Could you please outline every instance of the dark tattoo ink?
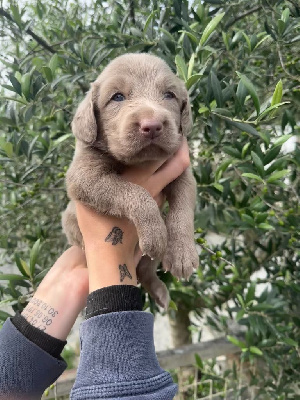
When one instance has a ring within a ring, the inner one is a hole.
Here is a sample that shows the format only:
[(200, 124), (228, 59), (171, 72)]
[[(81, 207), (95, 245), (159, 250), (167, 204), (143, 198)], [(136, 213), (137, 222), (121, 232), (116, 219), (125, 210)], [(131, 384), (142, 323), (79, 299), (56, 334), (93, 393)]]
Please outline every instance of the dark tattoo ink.
[(58, 311), (57, 311), (52, 307), (38, 298), (32, 298), (28, 304), (25, 310), (22, 314), (27, 320), (30, 324), (43, 331), (46, 332), (48, 326), (52, 324), (54, 318), (58, 315)]
[(132, 279), (132, 277), (126, 265), (127, 264), (122, 264), (124, 265), (119, 265), (120, 275), (120, 282), (124, 282), (122, 281), (124, 280), (126, 276), (130, 279)]
[(123, 231), (118, 227), (113, 227), (112, 230), (105, 239), (105, 242), (112, 242), (112, 245), (116, 245), (119, 243), (123, 244), (122, 243), (123, 235)]

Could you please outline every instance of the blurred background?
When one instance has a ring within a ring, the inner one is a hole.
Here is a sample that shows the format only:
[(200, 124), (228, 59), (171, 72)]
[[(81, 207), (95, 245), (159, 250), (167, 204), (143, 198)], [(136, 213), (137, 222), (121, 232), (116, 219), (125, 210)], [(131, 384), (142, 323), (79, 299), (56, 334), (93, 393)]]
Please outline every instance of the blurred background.
[[(300, 245), (299, 240), (300, 210), (299, 204), (300, 124), (300, 6), (298, 0), (226, 0), (194, 1), (180, 0), (150, 1), (138, 0), (122, 1), (35, 0), (31, 1), (0, 1), (0, 124), (0, 322), (23, 308), (54, 260), (68, 247), (61, 228), (61, 213), (67, 205), (64, 178), (74, 152), (74, 139), (69, 126), (76, 107), (100, 72), (114, 57), (127, 52), (148, 52), (163, 58), (185, 83), (191, 97), (194, 126), (189, 138), (193, 167), (198, 189), (198, 199), (195, 220), (195, 238), (199, 252), (199, 268), (189, 281), (178, 281), (169, 274), (159, 273), (168, 286), (172, 300), (168, 312), (163, 313), (145, 293), (145, 309), (156, 313), (155, 340), (161, 365), (172, 372), (180, 388), (178, 399), (300, 399), (300, 363), (299, 354), (300, 332)], [(67, 398), (79, 356), (78, 329), (76, 325), (64, 353), (70, 369), (45, 398)]]

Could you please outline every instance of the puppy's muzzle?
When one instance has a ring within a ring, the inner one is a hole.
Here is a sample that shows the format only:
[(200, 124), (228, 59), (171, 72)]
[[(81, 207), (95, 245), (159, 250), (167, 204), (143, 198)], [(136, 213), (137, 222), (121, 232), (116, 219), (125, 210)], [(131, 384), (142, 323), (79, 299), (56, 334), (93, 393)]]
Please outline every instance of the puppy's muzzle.
[(139, 131), (141, 135), (148, 139), (154, 139), (162, 134), (163, 129), (163, 125), (160, 121), (153, 119), (145, 119), (140, 121)]

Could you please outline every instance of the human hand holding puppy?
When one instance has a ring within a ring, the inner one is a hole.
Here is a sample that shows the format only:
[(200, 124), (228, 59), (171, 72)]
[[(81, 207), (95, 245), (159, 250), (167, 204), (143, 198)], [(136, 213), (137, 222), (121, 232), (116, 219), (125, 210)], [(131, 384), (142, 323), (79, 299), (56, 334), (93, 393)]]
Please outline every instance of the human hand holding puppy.
[[(136, 285), (137, 281), (136, 267), (141, 257), (141, 253), (137, 245), (138, 238), (135, 226), (127, 219), (98, 214), (78, 201), (76, 205), (79, 225), (83, 236), (85, 247), (85, 254), (79, 247), (73, 246), (61, 255), (43, 280), (33, 298), (25, 308), (22, 314), (30, 323), (52, 336), (62, 340), (66, 339), (79, 313), (85, 305), (88, 293), (106, 286), (125, 284)], [(165, 200), (162, 190), (182, 173), (189, 165), (189, 153), (186, 139), (183, 139), (181, 146), (174, 156), (166, 161), (149, 162), (137, 167), (130, 167), (121, 175), (124, 179), (141, 186), (148, 191), (161, 208)], [(118, 228), (121, 235), (113, 235), (111, 240), (106, 239), (113, 228)], [(52, 310), (52, 317), (48, 315), (48, 320), (43, 320), (45, 309)], [(119, 268), (120, 264), (123, 268)]]
[[(123, 284), (136, 285), (137, 281), (136, 267), (142, 255), (141, 251), (138, 247), (138, 236), (134, 224), (125, 218), (119, 218), (106, 215), (100, 215), (80, 202), (76, 202), (76, 212), (79, 225), (83, 237), (87, 262), (89, 273), (89, 290), (90, 292), (106, 286)], [(187, 141), (184, 137), (181, 144), (176, 154), (167, 160), (146, 162), (142, 165), (128, 167), (122, 174), (123, 179), (133, 183), (137, 184), (147, 190), (157, 203), (160, 208), (164, 204), (165, 197), (162, 191), (169, 183), (173, 181), (185, 171), (190, 164), (188, 145)]]

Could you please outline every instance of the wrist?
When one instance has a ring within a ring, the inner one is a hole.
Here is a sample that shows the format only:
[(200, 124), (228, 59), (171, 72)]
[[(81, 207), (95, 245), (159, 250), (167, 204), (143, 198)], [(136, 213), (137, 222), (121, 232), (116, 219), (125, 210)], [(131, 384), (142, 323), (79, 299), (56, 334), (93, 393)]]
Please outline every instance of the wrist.
[(134, 257), (134, 251), (124, 249), (121, 247), (117, 248), (114, 246), (97, 245), (94, 243), (88, 245), (86, 249), (86, 257), (89, 275), (89, 293), (101, 288), (116, 285), (137, 285), (136, 264)]
[(89, 293), (101, 288), (114, 285), (137, 285), (136, 268), (137, 261), (135, 251), (138, 241), (137, 233), (133, 224), (127, 219), (102, 215), (97, 218), (97, 226), (88, 230), (86, 235), (83, 233), (85, 248), (85, 253), (89, 274)]
[(80, 293), (74, 286), (61, 282), (57, 282), (50, 287), (38, 289), (36, 293), (21, 313), (26, 320), (33, 326), (53, 337), (65, 341), (75, 322), (78, 315), (84, 306)]

